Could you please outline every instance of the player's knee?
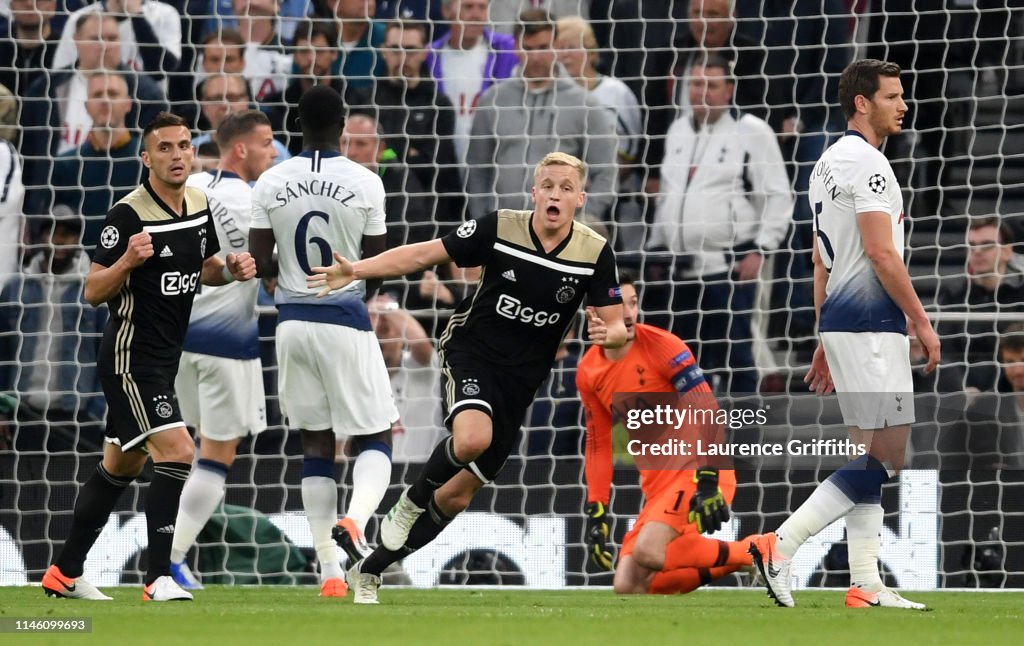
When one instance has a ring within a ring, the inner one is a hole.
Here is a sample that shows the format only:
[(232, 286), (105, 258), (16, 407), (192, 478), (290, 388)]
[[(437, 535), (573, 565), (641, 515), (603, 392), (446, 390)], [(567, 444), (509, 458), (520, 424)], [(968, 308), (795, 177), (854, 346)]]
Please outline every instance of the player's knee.
[(456, 458), (462, 462), (467, 463), (472, 461), (479, 457), (491, 445), (492, 434), (490, 429), (470, 429), (463, 433), (456, 434), (453, 439), (454, 445), (453, 447)]
[(173, 462), (186, 464), (190, 464), (194, 461), (195, 445), (191, 442), (175, 442), (168, 446), (164, 446), (157, 452), (151, 451), (154, 461), (167, 462)]
[(360, 454), (368, 450), (376, 450), (391, 456), (393, 446), (392, 441), (392, 434), (390, 428), (389, 430), (363, 436), (357, 436), (352, 439), (356, 455)]
[(637, 565), (652, 571), (660, 571), (664, 563), (664, 548), (660, 546), (655, 545), (638, 541), (633, 550), (632, 556)]
[(301, 432), (303, 451), (303, 457), (308, 458), (320, 458), (334, 460), (336, 449), (335, 436), (333, 432), (329, 431), (309, 431), (303, 430)]

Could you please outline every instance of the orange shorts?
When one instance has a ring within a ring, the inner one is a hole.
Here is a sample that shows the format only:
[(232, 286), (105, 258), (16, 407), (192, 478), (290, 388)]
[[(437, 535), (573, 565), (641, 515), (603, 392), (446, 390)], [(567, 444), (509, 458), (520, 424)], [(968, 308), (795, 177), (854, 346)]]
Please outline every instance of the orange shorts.
[[(693, 481), (693, 470), (688, 470), (653, 498), (647, 499), (633, 527), (625, 536), (619, 552), (619, 558), (631, 554), (639, 532), (646, 523), (657, 522), (668, 525), (681, 534), (698, 531), (696, 525), (688, 520), (690, 501), (696, 490), (696, 485)], [(735, 472), (731, 470), (722, 470), (719, 474), (719, 486), (727, 503), (731, 505), (735, 494), (736, 486)]]

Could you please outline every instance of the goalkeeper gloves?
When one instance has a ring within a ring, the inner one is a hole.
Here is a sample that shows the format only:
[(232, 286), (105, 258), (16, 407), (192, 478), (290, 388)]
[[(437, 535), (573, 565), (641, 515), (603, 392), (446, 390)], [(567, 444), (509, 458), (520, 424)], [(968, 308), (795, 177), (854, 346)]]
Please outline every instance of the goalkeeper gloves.
[(610, 532), (606, 508), (602, 502), (589, 502), (585, 507), (585, 512), (588, 518), (586, 537), (590, 559), (601, 570), (609, 571), (613, 570), (613, 555), (607, 543)]
[(696, 524), (699, 532), (704, 533), (712, 533), (721, 529), (723, 523), (730, 519), (730, 510), (718, 485), (718, 470), (711, 468), (700, 468), (695, 471), (694, 481), (697, 485), (696, 491), (690, 501), (689, 522)]

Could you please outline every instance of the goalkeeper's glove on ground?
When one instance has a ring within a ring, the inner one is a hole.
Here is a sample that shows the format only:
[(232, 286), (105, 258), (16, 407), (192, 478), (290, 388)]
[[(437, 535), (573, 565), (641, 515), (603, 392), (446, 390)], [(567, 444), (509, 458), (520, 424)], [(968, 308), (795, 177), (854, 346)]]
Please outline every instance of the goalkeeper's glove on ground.
[(588, 502), (584, 510), (587, 516), (587, 530), (586, 537), (590, 559), (598, 568), (607, 571), (613, 570), (613, 554), (608, 545), (608, 540), (610, 532), (610, 527), (608, 522), (607, 511), (604, 504), (600, 502)]
[(689, 522), (696, 524), (699, 532), (704, 533), (712, 533), (720, 530), (723, 524), (730, 519), (730, 511), (718, 484), (718, 470), (711, 468), (700, 468), (695, 471), (694, 480), (697, 486), (696, 490), (690, 502)]

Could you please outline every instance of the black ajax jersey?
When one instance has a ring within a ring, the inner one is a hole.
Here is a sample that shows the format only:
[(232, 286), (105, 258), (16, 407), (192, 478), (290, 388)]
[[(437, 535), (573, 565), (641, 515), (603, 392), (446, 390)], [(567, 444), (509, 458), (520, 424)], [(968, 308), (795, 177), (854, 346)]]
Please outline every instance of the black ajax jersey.
[(110, 267), (124, 254), (130, 237), (144, 230), (151, 235), (154, 252), (143, 264), (133, 270), (119, 292), (109, 302), (110, 317), (103, 337), (98, 365), (100, 374), (176, 373), (195, 295), (199, 287), (204, 260), (220, 251), (218, 239), (206, 196), (200, 188), (188, 187), (185, 194), (185, 216), (179, 216), (151, 191), (148, 181), (110, 208), (93, 262)]
[(441, 338), (442, 351), (466, 351), (494, 364), (549, 369), (559, 345), (584, 300), (591, 306), (605, 306), (621, 302), (614, 254), (606, 239), (579, 222), (574, 222), (569, 236), (549, 253), (545, 252), (531, 225), (532, 211), (500, 210), (465, 223), (442, 239), (447, 252), (460, 267), (483, 266), (480, 285), (474, 296), (463, 301), (458, 307)]

